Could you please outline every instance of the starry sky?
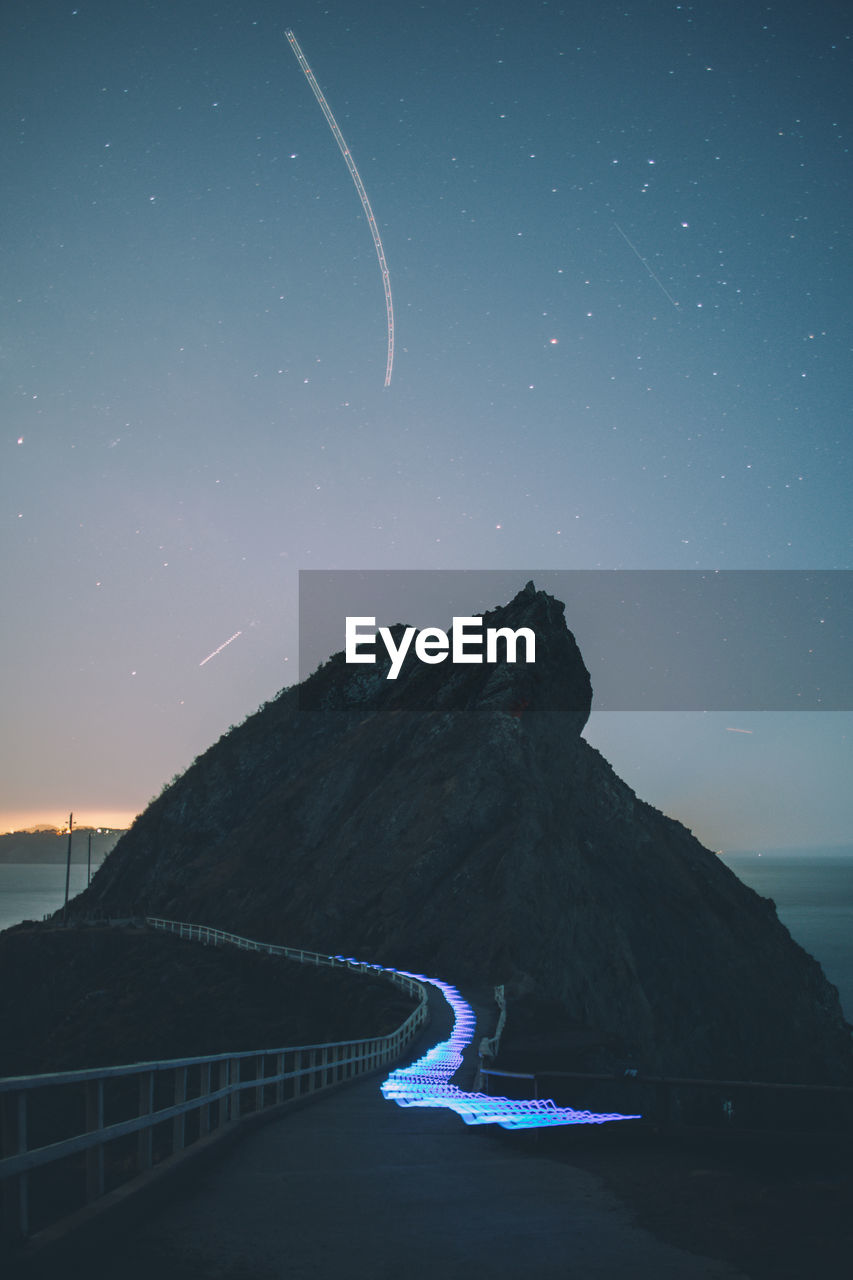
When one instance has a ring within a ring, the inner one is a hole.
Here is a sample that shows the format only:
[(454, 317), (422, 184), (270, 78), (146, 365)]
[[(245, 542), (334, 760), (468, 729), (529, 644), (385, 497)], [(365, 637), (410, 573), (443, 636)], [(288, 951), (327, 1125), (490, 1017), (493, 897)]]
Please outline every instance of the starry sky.
[[(851, 133), (853, 18), (849, 5), (710, 0), (705, 3), (409, 0), (207, 4), (196, 0), (95, 0), (77, 5), (48, 1), (7, 11), (0, 51), (3, 234), (0, 304), (0, 524), (2, 543), (0, 830), (40, 821), (126, 822), (197, 754), (296, 677), (299, 569), (518, 569), (518, 588), (544, 569), (851, 569)], [(640, 795), (683, 821), (714, 849), (853, 842), (853, 716), (850, 712), (594, 713), (585, 733)], [(375, 247), (349, 172), (283, 32), (293, 28), (351, 150), (372, 204), (389, 268), (396, 322), (394, 376), (385, 388), (386, 309)]]

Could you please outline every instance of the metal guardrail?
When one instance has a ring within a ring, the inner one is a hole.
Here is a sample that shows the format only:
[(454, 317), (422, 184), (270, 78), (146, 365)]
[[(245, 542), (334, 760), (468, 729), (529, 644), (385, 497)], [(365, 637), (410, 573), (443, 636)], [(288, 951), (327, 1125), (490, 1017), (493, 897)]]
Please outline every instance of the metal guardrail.
[[(55, 1175), (48, 1196), (73, 1205), (50, 1220), (55, 1221), (141, 1175), (168, 1158), (172, 1164), (198, 1142), (222, 1135), (247, 1116), (300, 1099), (384, 1067), (398, 1059), (427, 1018), (427, 994), (424, 985), (402, 974), (382, 974), (418, 1000), (417, 1007), (401, 1026), (388, 1035), (352, 1041), (273, 1048), (0, 1079), (0, 1185), (3, 1191), (3, 1226), (6, 1239), (21, 1242), (31, 1236), (30, 1177), (52, 1169)], [(305, 963), (368, 973), (379, 968), (305, 950), (260, 943), (209, 927), (149, 917), (148, 925), (211, 945), (226, 945), (283, 956)], [(36, 1230), (49, 1224), (39, 1212)]]
[(548, 1082), (544, 1091), (553, 1093), (555, 1080), (563, 1080), (603, 1087), (618, 1106), (636, 1106), (642, 1093), (646, 1096), (643, 1117), (664, 1128), (690, 1127), (822, 1132), (837, 1134), (853, 1130), (853, 1087), (841, 1085), (814, 1085), (782, 1082), (740, 1081), (643, 1075), (632, 1069), (618, 1074), (578, 1072), (560, 1070), (508, 1071), (480, 1064), (478, 1078), (484, 1093), (490, 1093), (490, 1079), (528, 1081), (533, 1098), (540, 1097), (540, 1082)]

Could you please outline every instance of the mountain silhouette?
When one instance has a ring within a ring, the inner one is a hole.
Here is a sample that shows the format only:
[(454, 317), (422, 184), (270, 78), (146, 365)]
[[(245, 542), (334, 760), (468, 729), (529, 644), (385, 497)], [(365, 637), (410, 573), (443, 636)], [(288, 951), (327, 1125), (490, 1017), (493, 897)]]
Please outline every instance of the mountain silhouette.
[(486, 999), (494, 983), (506, 984), (510, 1026), (525, 1027), (544, 1053), (574, 1043), (577, 1068), (622, 1064), (683, 1076), (815, 1082), (853, 1082), (850, 1029), (843, 1019), (836, 990), (778, 920), (773, 903), (750, 890), (682, 825), (640, 800), (581, 734), (593, 701), (590, 679), (559, 602), (529, 583), (508, 604), (483, 615), (486, 626), (533, 629), (537, 661), (463, 666), (427, 665), (410, 652), (396, 681), (386, 679), (389, 663), (353, 667), (337, 653), (300, 685), (289, 688), (215, 743), (139, 817), (71, 908), (74, 917), (154, 914), (211, 924), (251, 937), (388, 964), (443, 978)]

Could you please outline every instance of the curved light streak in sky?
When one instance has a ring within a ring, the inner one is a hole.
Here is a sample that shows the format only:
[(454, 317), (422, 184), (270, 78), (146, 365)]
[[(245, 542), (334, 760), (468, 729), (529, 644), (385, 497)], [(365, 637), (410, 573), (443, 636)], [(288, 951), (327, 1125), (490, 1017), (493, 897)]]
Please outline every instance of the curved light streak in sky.
[(286, 29), (285, 34), (318, 102), (347, 165), (361, 201), (372, 235), (381, 271), (386, 303), (388, 338), (385, 386), (390, 386), (394, 357), (394, 316), (389, 273), (377, 224), (367, 194), (353, 158), (331, 110), (308, 64), (292, 30)]
[[(376, 965), (359, 966), (381, 971), (395, 972), (436, 987), (448, 1002), (454, 1014), (454, 1025), (449, 1039), (437, 1044), (418, 1060), (406, 1067), (395, 1069), (381, 1087), (382, 1097), (401, 1106), (442, 1107), (455, 1111), (468, 1124), (497, 1124), (505, 1128), (531, 1128), (572, 1124), (596, 1124), (625, 1119), (640, 1119), (639, 1115), (600, 1114), (559, 1107), (551, 1100), (517, 1100), (464, 1091), (451, 1084), (450, 1080), (462, 1063), (463, 1052), (472, 1041), (476, 1025), (476, 1015), (454, 986), (426, 976)], [(346, 959), (336, 955), (335, 960)]]

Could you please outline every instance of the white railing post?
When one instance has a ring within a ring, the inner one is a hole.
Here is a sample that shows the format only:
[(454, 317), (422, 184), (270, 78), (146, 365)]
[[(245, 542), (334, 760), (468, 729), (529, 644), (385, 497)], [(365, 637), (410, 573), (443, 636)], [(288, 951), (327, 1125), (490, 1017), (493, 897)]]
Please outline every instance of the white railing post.
[(210, 1134), (211, 1121), (210, 1110), (211, 1104), (209, 1098), (211, 1092), (212, 1070), (212, 1063), (208, 1061), (200, 1066), (199, 1094), (202, 1104), (199, 1110), (199, 1138), (205, 1138)]
[[(218, 1101), (218, 1110), (216, 1128), (222, 1128), (228, 1120), (230, 1098), (226, 1092)], [(230, 1060), (224, 1059), (219, 1063), (218, 1082), (218, 1090), (223, 1091), (228, 1089)]]
[[(5, 1157), (24, 1154), (27, 1150), (27, 1095), (24, 1089), (9, 1093), (3, 1098), (2, 1133), (2, 1146), (0, 1156)], [(24, 1170), (13, 1177), (3, 1199), (5, 1226), (10, 1238), (18, 1237), (25, 1239), (29, 1233), (28, 1174)]]
[(232, 1058), (229, 1062), (229, 1083), (231, 1087), (229, 1098), (229, 1122), (235, 1122), (239, 1120), (241, 1111), (241, 1092), (238, 1086), (240, 1081), (240, 1058)]
[[(19, 1218), (21, 1234), (26, 1237), (29, 1232), (29, 1184), (28, 1175), (25, 1171), (20, 1177), (18, 1184)], [(17, 1106), (18, 1148), (20, 1152), (24, 1152), (28, 1149), (27, 1120), (27, 1093), (23, 1090), (18, 1094)]]
[[(185, 1146), (186, 1128), (186, 1112), (182, 1112), (174, 1118), (173, 1125), (172, 1148), (173, 1152), (182, 1150)], [(185, 1103), (187, 1095), (187, 1078), (188, 1070), (186, 1066), (176, 1068), (174, 1075), (174, 1100), (176, 1104)]]
[[(138, 1116), (150, 1115), (153, 1111), (154, 1085), (154, 1071), (146, 1071), (139, 1074), (139, 1099)], [(153, 1163), (153, 1131), (150, 1124), (138, 1132), (138, 1144), (137, 1167), (140, 1172), (151, 1168)]]
[[(86, 1197), (88, 1203), (104, 1194), (104, 1146), (100, 1144), (89, 1149), (86, 1154)], [(86, 1131), (100, 1131), (104, 1126), (104, 1102), (103, 1079), (88, 1081), (86, 1085)]]
[(266, 1059), (265, 1055), (259, 1054), (256, 1060), (256, 1082), (255, 1097), (255, 1112), (261, 1112), (264, 1108), (264, 1101), (266, 1069)]

